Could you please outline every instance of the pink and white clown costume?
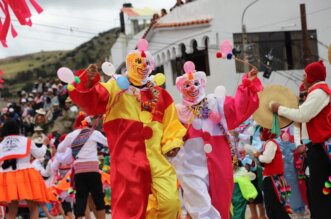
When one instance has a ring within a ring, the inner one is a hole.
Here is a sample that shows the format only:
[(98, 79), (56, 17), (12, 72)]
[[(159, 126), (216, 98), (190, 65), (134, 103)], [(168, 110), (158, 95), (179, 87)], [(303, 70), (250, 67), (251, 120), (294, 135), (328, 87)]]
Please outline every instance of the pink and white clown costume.
[(259, 79), (254, 75), (252, 71), (244, 75), (241, 83), (238, 87), (234, 97), (229, 96), (225, 96), (225, 88), (220, 86), (215, 89), (215, 93), (205, 96), (206, 78), (205, 72), (195, 71), (195, 65), (191, 62), (186, 62), (184, 66), (185, 74), (177, 78), (176, 85), (182, 96), (182, 103), (177, 105), (177, 109), (180, 121), (188, 128), (184, 146), (171, 161), (175, 168), (181, 186), (183, 190), (183, 199), (184, 205), (187, 211), (193, 219), (207, 218), (210, 219), (230, 219), (230, 208), (234, 184), (231, 151), (229, 143), (228, 130), (234, 129), (251, 116), (251, 114), (259, 107), (259, 101), (257, 93), (262, 90), (262, 85)]

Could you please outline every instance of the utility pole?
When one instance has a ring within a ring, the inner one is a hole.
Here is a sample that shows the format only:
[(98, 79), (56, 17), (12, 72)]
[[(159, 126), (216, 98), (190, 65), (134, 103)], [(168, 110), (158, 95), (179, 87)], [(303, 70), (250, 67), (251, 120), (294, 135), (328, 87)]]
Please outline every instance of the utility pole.
[(312, 58), (311, 51), (309, 45), (309, 36), (307, 28), (307, 20), (306, 13), (305, 4), (300, 4), (300, 9), (301, 23), (302, 33), (303, 45), (303, 49), (304, 67), (313, 61), (311, 58)]
[[(242, 32), (242, 47), (243, 59), (246, 61), (247, 58), (246, 49), (248, 41), (247, 37), (246, 26), (244, 23), (244, 17), (247, 10), (250, 7), (258, 1), (259, 0), (255, 0), (249, 4), (244, 10), (242, 14), (241, 22)], [(243, 68), (244, 72), (247, 72), (249, 69), (248, 65), (245, 65), (244, 63)]]

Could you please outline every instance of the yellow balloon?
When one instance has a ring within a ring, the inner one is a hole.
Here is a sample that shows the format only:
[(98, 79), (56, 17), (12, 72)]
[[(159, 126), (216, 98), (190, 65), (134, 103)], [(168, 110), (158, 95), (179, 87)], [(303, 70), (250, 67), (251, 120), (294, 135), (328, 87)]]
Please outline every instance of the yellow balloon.
[(164, 74), (160, 73), (157, 73), (154, 77), (154, 81), (158, 87), (159, 86), (160, 86), (164, 84), (165, 82), (165, 78)]
[(67, 87), (68, 91), (70, 92), (74, 90), (75, 88), (72, 84), (68, 84)]

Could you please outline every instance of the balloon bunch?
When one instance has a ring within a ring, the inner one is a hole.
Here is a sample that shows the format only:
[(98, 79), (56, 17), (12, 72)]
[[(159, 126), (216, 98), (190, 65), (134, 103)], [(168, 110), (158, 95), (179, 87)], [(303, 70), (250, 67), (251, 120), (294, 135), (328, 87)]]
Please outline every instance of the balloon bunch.
[(248, 62), (238, 58), (239, 57), (235, 57), (241, 52), (234, 48), (233, 47), (232, 43), (228, 40), (224, 40), (220, 45), (220, 51), (217, 52), (216, 55), (217, 58), (221, 58), (229, 60), (233, 59), (240, 62), (244, 63), (250, 66), (254, 69), (258, 69), (255, 66), (249, 63)]
[(220, 45), (220, 51), (217, 52), (216, 55), (217, 58), (221, 58), (231, 60), (233, 57), (233, 53), (234, 55), (233, 50), (234, 50), (232, 45), (230, 41), (228, 40), (224, 40)]
[(58, 69), (57, 74), (58, 78), (63, 82), (67, 83), (66, 87), (68, 91), (70, 91), (74, 90), (76, 85), (80, 83), (80, 78), (74, 75), (72, 71), (68, 68), (66, 67), (62, 67)]
[(331, 186), (331, 174), (328, 179), (328, 180), (325, 181), (323, 190), (322, 191), (324, 195), (326, 195), (330, 194)]
[[(68, 91), (73, 91), (75, 88), (80, 82), (80, 77), (81, 77), (86, 73), (87, 69), (84, 70), (84, 71), (79, 77), (74, 75), (74, 73), (68, 68), (66, 67), (62, 67), (58, 69), (57, 74), (58, 78), (63, 82), (67, 83), (66, 87)], [(128, 89), (129, 85), (128, 79), (124, 76), (119, 75), (115, 75), (115, 69), (114, 65), (109, 62), (104, 62), (101, 67), (102, 71), (107, 75), (113, 77), (116, 81), (119, 87), (123, 90)]]

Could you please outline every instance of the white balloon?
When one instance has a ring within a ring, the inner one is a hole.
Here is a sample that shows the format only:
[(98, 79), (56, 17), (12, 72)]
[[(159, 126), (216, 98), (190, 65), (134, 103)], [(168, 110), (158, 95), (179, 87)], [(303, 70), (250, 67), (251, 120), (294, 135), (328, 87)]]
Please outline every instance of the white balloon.
[(220, 98), (225, 97), (226, 93), (226, 90), (224, 86), (217, 86), (215, 89), (214, 94), (215, 92), (216, 97)]
[(204, 148), (205, 153), (211, 153), (212, 151), (212, 145), (210, 144), (206, 144), (205, 143)]
[(70, 83), (74, 81), (75, 80), (73, 72), (68, 68), (66, 67), (62, 67), (58, 69), (57, 74), (58, 78), (62, 81), (66, 83)]
[(108, 62), (104, 62), (101, 67), (102, 70), (106, 75), (111, 76), (115, 73), (115, 69), (116, 70), (114, 65), (112, 63)]

